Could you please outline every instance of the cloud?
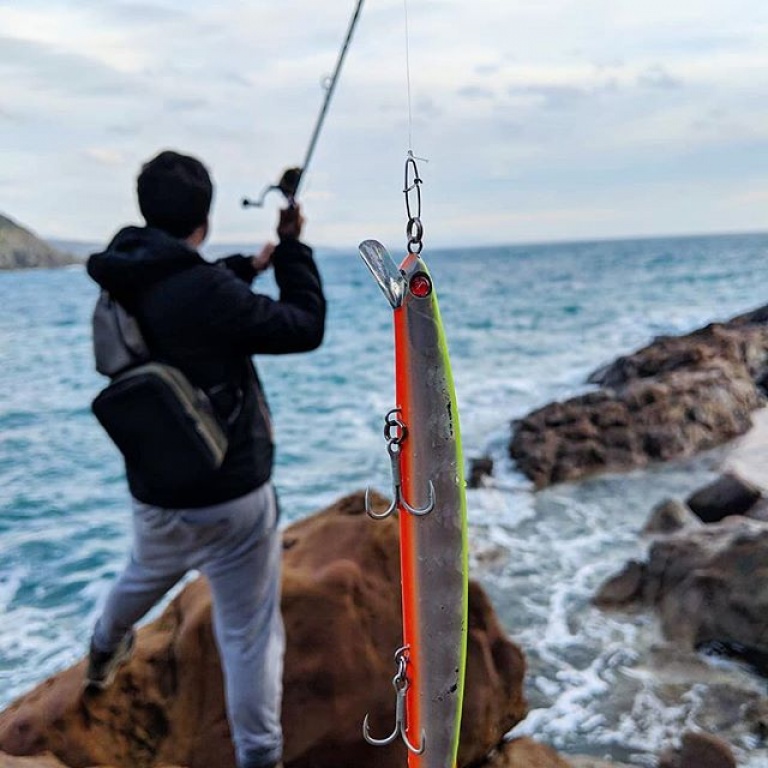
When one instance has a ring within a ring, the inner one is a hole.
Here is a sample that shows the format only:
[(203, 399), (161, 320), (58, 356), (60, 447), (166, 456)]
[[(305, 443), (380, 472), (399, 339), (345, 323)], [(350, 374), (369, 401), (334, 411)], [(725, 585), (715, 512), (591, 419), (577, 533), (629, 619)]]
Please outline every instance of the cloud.
[(670, 89), (676, 89), (683, 87), (683, 81), (674, 77), (668, 72), (666, 68), (660, 65), (653, 65), (640, 74), (638, 78), (638, 83), (642, 86), (653, 88)]
[(176, 24), (181, 19), (190, 18), (189, 6), (181, 7), (177, 4), (174, 8), (164, 6), (159, 3), (140, 2), (103, 2), (99, 0), (89, 0), (85, 3), (81, 5), (87, 5), (102, 18), (106, 26), (117, 25), (122, 26), (129, 25), (143, 28), (171, 23)]
[(457, 96), (470, 101), (477, 101), (493, 99), (495, 96), (495, 92), (490, 88), (477, 85), (467, 85), (457, 89)]
[[(4, 53), (0, 61), (0, 73), (5, 81), (9, 79), (28, 88), (71, 93), (96, 92), (107, 89), (124, 88), (128, 82), (122, 75), (99, 60), (79, 53), (70, 52), (52, 44), (0, 35), (0, 47)], [(4, 82), (3, 89), (7, 88), (10, 83)]]
[[(13, 40), (29, 46), (29, 50), (37, 52), (43, 65), (57, 58), (65, 68), (68, 62), (98, 62), (108, 69), (125, 72), (137, 71), (141, 67), (143, 55), (141, 47), (128, 46), (125, 30), (119, 26), (108, 27), (95, 23), (87, 3), (60, 6), (58, 2), (43, 2), (22, 7), (0, 5), (0, 27), (5, 37), (4, 42), (11, 46)], [(5, 62), (13, 61), (20, 50), (11, 48)], [(23, 56), (28, 64), (36, 64), (34, 57)]]
[(23, 118), (21, 113), (17, 111), (8, 109), (0, 105), (0, 121), (13, 122), (20, 122)]
[(165, 106), (172, 111), (177, 112), (201, 112), (211, 108), (211, 102), (207, 99), (199, 97), (189, 96), (188, 97), (170, 98), (165, 101)]
[(581, 87), (567, 84), (546, 84), (544, 85), (512, 86), (508, 89), (508, 93), (512, 98), (522, 102), (529, 101), (534, 104), (549, 109), (560, 109), (567, 108), (588, 97), (589, 91)]
[[(755, 160), (768, 146), (768, 14), (762, 0), (647, 0), (643, 4), (590, 0), (549, 0), (545, 3), (445, 0), (409, 4), (409, 69), (406, 65), (403, 0), (380, 0), (365, 5), (304, 186), (310, 237), (329, 246), (356, 233), (402, 240), (402, 166), (408, 145), (431, 161), (424, 167), (426, 223), (431, 239), (506, 239), (559, 236), (631, 226), (633, 215), (646, 231), (654, 224), (669, 232), (681, 190), (698, 183), (702, 227), (718, 222), (718, 184), (730, 191), (737, 175), (757, 189), (762, 171)], [(167, 145), (203, 156), (218, 182), (214, 230), (221, 239), (268, 236), (273, 217), (267, 212), (243, 213), (237, 201), (276, 179), (284, 166), (301, 162), (324, 97), (321, 82), (333, 69), (355, 0), (323, 5), (322, 15), (309, 0), (207, 2), (160, 0), (33, 0), (23, 3), (0, 0), (0, 126), (3, 132), (5, 198), (21, 209), (7, 211), (54, 236), (83, 237), (112, 230), (121, 219), (134, 217), (133, 178), (142, 161)], [(723, 228), (765, 217), (755, 193), (736, 216), (736, 205), (721, 206)], [(55, 192), (53, 201), (34, 192), (41, 185)], [(620, 201), (633, 209), (607, 216)], [(34, 166), (35, 186), (27, 181)]]
[(89, 147), (84, 152), (85, 156), (90, 159), (95, 161), (99, 164), (106, 166), (119, 166), (125, 163), (126, 159), (125, 154), (112, 148), (100, 147)]

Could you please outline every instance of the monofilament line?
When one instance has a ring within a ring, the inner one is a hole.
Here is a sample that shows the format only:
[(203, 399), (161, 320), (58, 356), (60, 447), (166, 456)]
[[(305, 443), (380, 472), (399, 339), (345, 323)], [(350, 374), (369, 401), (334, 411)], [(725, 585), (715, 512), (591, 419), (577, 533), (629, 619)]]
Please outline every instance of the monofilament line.
[(404, 0), (405, 36), (405, 47), (406, 69), (408, 111), (408, 147), (411, 152), (413, 148), (412, 135), (412, 112), (411, 89), (410, 68), (409, 45), (408, 5), (408, 1)]

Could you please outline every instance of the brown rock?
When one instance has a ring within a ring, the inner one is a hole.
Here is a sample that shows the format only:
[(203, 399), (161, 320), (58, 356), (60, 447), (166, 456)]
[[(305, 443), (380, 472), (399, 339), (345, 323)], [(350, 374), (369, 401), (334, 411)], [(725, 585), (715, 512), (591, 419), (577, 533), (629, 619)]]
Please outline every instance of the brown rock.
[(646, 606), (655, 609), (660, 617), (662, 630), (668, 638), (691, 650), (715, 642), (745, 647), (755, 659), (768, 652), (768, 524), (743, 517), (730, 517), (721, 522), (695, 528), (686, 528), (675, 534), (656, 540), (650, 548), (647, 563), (630, 562), (619, 574), (608, 579), (598, 591), (595, 602), (604, 607)]
[(601, 608), (625, 608), (642, 599), (642, 591), (644, 587), (646, 575), (644, 563), (632, 560), (625, 565), (621, 572), (611, 577), (602, 584), (592, 601)]
[(703, 523), (684, 502), (674, 499), (666, 499), (654, 507), (642, 531), (645, 534), (656, 534), (667, 535), (687, 527), (698, 527)]
[[(558, 482), (572, 481), (597, 472), (625, 470), (645, 466), (651, 462), (685, 456), (710, 448), (746, 432), (751, 425), (750, 412), (760, 405), (761, 400), (754, 382), (717, 368), (711, 370), (667, 374), (664, 382), (640, 380), (621, 389), (603, 393), (600, 399), (581, 396), (537, 410), (517, 422), (509, 450), (519, 469), (539, 488)], [(613, 410), (621, 410), (626, 421), (622, 426), (599, 427), (601, 412), (609, 402)], [(552, 424), (549, 411), (556, 411), (559, 415)], [(586, 429), (587, 420), (592, 428)]]
[(764, 402), (762, 389), (768, 379), (768, 328), (765, 323), (768, 310), (749, 314), (725, 324), (714, 324), (686, 336), (661, 338), (633, 354), (622, 358), (592, 375), (590, 381), (603, 389), (537, 409), (514, 423), (509, 452), (519, 469), (539, 488), (558, 482), (573, 481), (597, 472), (625, 470), (688, 455), (713, 447), (746, 432), (751, 425), (750, 413)]
[(536, 742), (528, 737), (522, 737), (505, 742), (499, 745), (484, 765), (488, 768), (571, 768), (571, 764), (550, 747)]
[[(382, 748), (371, 747), (362, 739), (362, 720), (368, 712), (376, 734), (394, 723), (393, 655), (401, 640), (398, 534), (397, 519), (374, 522), (365, 515), (363, 493), (357, 493), (286, 529), (284, 536), (283, 612), (287, 637), (283, 711), (286, 761), (294, 768), (361, 766), (401, 768), (405, 761), (404, 747), (398, 743)], [(0, 714), (0, 750), (16, 755), (36, 755), (48, 751), (72, 768), (99, 765), (121, 768), (156, 768), (161, 763), (200, 768), (231, 768), (234, 760), (224, 708), (221, 672), (211, 626), (209, 589), (204, 579), (198, 579), (186, 587), (157, 620), (139, 630), (135, 654), (108, 691), (96, 695), (82, 692), (83, 663), (49, 679)], [(508, 640), (481, 587), (471, 584), (466, 692), (459, 764), (464, 765), (482, 758), (526, 712), (522, 688), (524, 661), (521, 651)]]
[(766, 334), (765, 324), (768, 319), (768, 314), (756, 312), (739, 316), (726, 323), (713, 323), (686, 335), (657, 337), (651, 344), (629, 355), (620, 357), (611, 364), (593, 373), (589, 378), (590, 382), (605, 387), (620, 387), (633, 380), (645, 378), (654, 378), (666, 373), (686, 369), (700, 369), (722, 362), (736, 366), (745, 366), (750, 377), (755, 378), (765, 364)]
[(706, 733), (689, 731), (683, 734), (680, 749), (668, 749), (660, 755), (658, 768), (736, 768), (737, 764), (730, 746), (719, 738)]
[(692, 494), (687, 500), (687, 505), (703, 522), (708, 523), (716, 522), (730, 515), (744, 515), (753, 507), (761, 497), (760, 490), (734, 472), (726, 472), (710, 484)]
[(492, 477), (494, 466), (493, 458), (486, 456), (482, 456), (471, 459), (470, 464), (469, 478), (466, 485), (470, 488), (481, 488), (485, 483), (487, 478)]

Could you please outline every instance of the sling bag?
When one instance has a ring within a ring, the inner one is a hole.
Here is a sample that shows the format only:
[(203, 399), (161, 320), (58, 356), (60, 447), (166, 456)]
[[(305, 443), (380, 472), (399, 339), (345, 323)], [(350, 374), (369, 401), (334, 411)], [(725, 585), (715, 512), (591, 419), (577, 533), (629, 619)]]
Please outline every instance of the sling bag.
[(227, 435), (206, 392), (192, 384), (181, 370), (164, 362), (153, 360), (136, 319), (106, 292), (102, 291), (93, 313), (93, 339), (96, 367), (99, 372), (110, 377), (111, 381), (92, 402), (92, 411), (131, 467), (166, 489), (185, 490), (201, 484), (222, 464), (228, 447)]

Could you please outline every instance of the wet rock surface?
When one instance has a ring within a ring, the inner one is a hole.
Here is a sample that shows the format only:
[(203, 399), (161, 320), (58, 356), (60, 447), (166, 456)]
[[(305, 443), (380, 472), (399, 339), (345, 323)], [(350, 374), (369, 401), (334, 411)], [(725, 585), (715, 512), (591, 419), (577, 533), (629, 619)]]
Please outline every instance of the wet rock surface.
[(659, 758), (658, 768), (736, 768), (737, 764), (730, 746), (716, 737), (709, 734), (696, 732), (685, 732), (682, 737), (680, 747), (667, 749)]
[[(722, 660), (734, 661), (758, 676), (768, 677), (768, 524), (761, 516), (765, 503), (764, 492), (731, 470), (688, 496), (688, 503), (678, 499), (668, 499), (655, 506), (641, 532), (650, 539), (646, 559), (632, 559), (599, 587), (592, 603), (605, 610), (654, 612), (663, 639), (657, 649), (660, 677), (675, 677), (675, 659), (690, 673), (696, 663), (707, 666)], [(678, 746), (667, 748), (659, 757), (658, 768), (729, 768), (738, 764), (729, 744), (713, 735), (736, 726), (757, 743), (763, 743), (768, 733), (768, 700), (759, 686), (750, 692), (714, 683), (699, 707), (699, 716), (711, 733), (687, 732)], [(754, 437), (752, 449), (764, 440), (764, 433)], [(697, 507), (698, 516), (690, 509), (689, 503)]]
[(494, 463), (492, 458), (487, 456), (480, 456), (470, 460), (467, 484), (468, 488), (478, 488), (482, 487), (491, 480), (493, 475)]
[(723, 443), (746, 432), (751, 425), (750, 413), (765, 402), (764, 390), (768, 368), (768, 308), (762, 308), (724, 323), (714, 324), (680, 337), (661, 337), (637, 352), (620, 358), (596, 372), (589, 379), (598, 389), (562, 402), (551, 403), (514, 422), (509, 452), (519, 468), (538, 488), (565, 481), (573, 481), (598, 472), (629, 470), (655, 462), (688, 456)]
[(690, 508), (687, 504), (677, 499), (667, 499), (658, 504), (653, 510), (642, 531), (645, 534), (653, 535), (658, 534), (666, 535), (687, 527), (697, 527), (703, 525), (702, 521)]
[(728, 515), (745, 515), (753, 508), (760, 499), (762, 495), (759, 489), (733, 472), (726, 472), (710, 484), (698, 490), (689, 496), (686, 500), (687, 505), (699, 519), (706, 523), (718, 522)]
[(595, 598), (595, 603), (602, 608), (653, 608), (659, 617), (664, 636), (682, 647), (693, 650), (705, 643), (716, 641), (737, 643), (768, 652), (768, 523), (732, 515), (722, 522), (700, 527), (689, 528), (652, 542), (645, 562), (632, 561), (602, 585)]

